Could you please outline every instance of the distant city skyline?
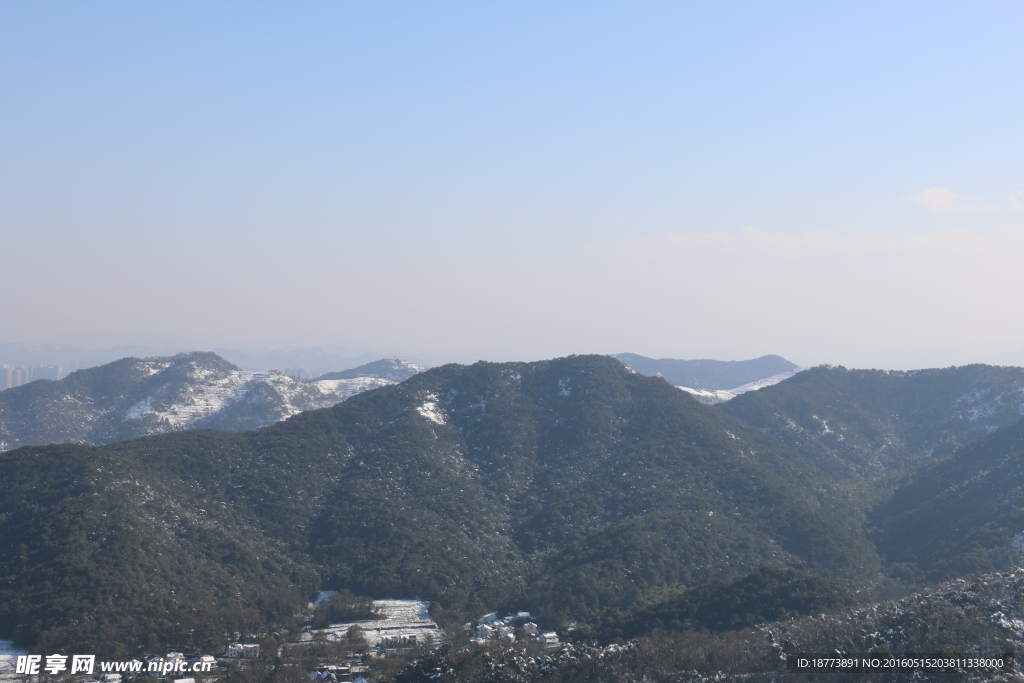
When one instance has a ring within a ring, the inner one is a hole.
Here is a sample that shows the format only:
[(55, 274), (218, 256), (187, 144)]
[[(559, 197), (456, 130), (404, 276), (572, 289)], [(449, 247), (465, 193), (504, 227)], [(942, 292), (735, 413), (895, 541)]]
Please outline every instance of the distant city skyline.
[(23, 366), (4, 364), (0, 364), (0, 389), (6, 389), (20, 386), (39, 379), (61, 380), (64, 375), (62, 368), (50, 366)]
[(804, 366), (823, 363), (898, 369), (984, 363), (1024, 365), (1024, 319), (1018, 314), (1024, 283), (1024, 88), (1017, 87), (1024, 64), (1022, 3), (532, 3), (500, 4), (276, 3), (43, 3), (0, 5), (0, 284), (5, 309), (0, 342), (193, 349), (339, 346), (416, 359), (531, 360), (572, 354), (633, 352), (652, 357), (746, 359), (775, 353)]

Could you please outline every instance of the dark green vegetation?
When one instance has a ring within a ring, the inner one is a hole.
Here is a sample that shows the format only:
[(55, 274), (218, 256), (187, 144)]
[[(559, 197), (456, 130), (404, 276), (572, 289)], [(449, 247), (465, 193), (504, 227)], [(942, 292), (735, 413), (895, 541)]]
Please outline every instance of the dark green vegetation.
[[(763, 625), (757, 628), (718, 633), (659, 630), (621, 645), (599, 646), (575, 644), (554, 653), (519, 646), (464, 647), (456, 641), (413, 663), (394, 677), (395, 683), (613, 683), (628, 681), (707, 683), (728, 681), (765, 683), (783, 681), (798, 683), (949, 681), (984, 683), (1020, 680), (1019, 664), (1024, 658), (1024, 638), (1012, 615), (1024, 612), (1024, 569), (949, 582), (897, 601)], [(1018, 664), (1002, 675), (987, 671), (916, 674), (912, 672), (868, 674), (846, 673), (787, 673), (785, 658), (786, 653), (834, 653), (838, 652), (887, 654), (928, 653), (1001, 655), (1012, 652)]]
[(1024, 368), (975, 365), (955, 368), (896, 372), (820, 367), (805, 371), (781, 383), (736, 397), (718, 408), (789, 444), (848, 495), (852, 505), (861, 511), (864, 526), (885, 558), (888, 574), (910, 586), (976, 572), (1001, 570), (1023, 559), (1024, 506)]
[(1024, 368), (973, 365), (955, 368), (908, 371), (850, 370), (840, 367), (815, 367), (773, 386), (740, 395), (717, 407), (796, 449), (823, 474), (847, 491), (855, 505), (864, 509), (888, 499), (896, 487), (915, 471), (948, 457), (959, 448), (1021, 418), (1024, 401)]
[(630, 353), (624, 353), (613, 356), (640, 374), (664, 377), (671, 385), (705, 389), (732, 389), (748, 383), (797, 369), (796, 365), (776, 355), (769, 355), (746, 361), (692, 360), (668, 359), (654, 359)]
[(365, 596), (357, 596), (346, 590), (342, 590), (336, 593), (327, 600), (315, 606), (311, 623), (314, 628), (324, 628), (330, 624), (343, 623), (379, 618), (378, 614), (374, 611), (371, 597)]
[(874, 511), (873, 520), (877, 526), (877, 544), (897, 567), (915, 580), (937, 580), (1021, 564), (1024, 559), (1024, 419), (968, 445), (948, 459), (920, 472), (888, 501)]
[(538, 363), (447, 366), (251, 433), (179, 432), (97, 447), (23, 448), (0, 455), (0, 481), (11, 482), (0, 501), (0, 635), (53, 648), (98, 639), (97, 651), (146, 649), (155, 638), (172, 647), (216, 638), (218, 633), (262, 628), (298, 615), (315, 584), (376, 596), (416, 596), (437, 601), (439, 617), (461, 618), (497, 607), (530, 609), (553, 624), (576, 618), (582, 631), (642, 603), (712, 580), (746, 574), (763, 565), (804, 565), (822, 575), (861, 587), (879, 578), (880, 560), (865, 536), (845, 522), (850, 513), (833, 497), (827, 484), (796, 452), (714, 409), (706, 407), (659, 379), (637, 375), (608, 357), (576, 357)]
[(671, 631), (697, 630), (712, 631), (740, 630), (763, 622), (778, 621), (815, 613), (831, 612), (853, 604), (854, 597), (841, 583), (823, 578), (805, 569), (773, 567), (764, 567), (732, 581), (713, 580), (695, 587), (678, 596), (637, 610), (628, 620), (612, 626), (604, 635), (606, 640), (616, 637), (632, 638), (659, 629)]
[[(130, 452), (66, 445), (45, 448), (27, 447), (0, 455), (0, 478), (3, 482), (0, 510), (0, 633), (48, 651), (74, 644), (79, 650), (116, 657), (160, 649), (168, 642), (184, 647), (224, 645), (224, 635), (235, 631), (258, 632), (271, 623), (291, 622), (297, 605), (316, 587), (317, 577), (307, 566), (290, 558), (285, 545), (256, 528), (248, 502), (237, 506), (229, 491), (211, 497), (200, 476), (179, 476)], [(215, 434), (199, 441), (184, 438), (179, 446), (215, 449)]]

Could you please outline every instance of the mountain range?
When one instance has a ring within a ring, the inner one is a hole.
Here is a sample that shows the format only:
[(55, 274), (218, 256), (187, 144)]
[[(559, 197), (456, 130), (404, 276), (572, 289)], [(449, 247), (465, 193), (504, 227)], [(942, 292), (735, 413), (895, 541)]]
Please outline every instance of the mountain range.
[(68, 442), (98, 444), (164, 432), (191, 429), (245, 430), (263, 427), (309, 409), (328, 407), (360, 391), (398, 382), (424, 369), (397, 359), (375, 361), (367, 365), (305, 382), (274, 372), (246, 372), (213, 353), (195, 352), (160, 358), (126, 358), (101, 366), (77, 371), (58, 381), (41, 380), (0, 392), (0, 451), (24, 445)]
[[(971, 572), (1006, 570), (1024, 556), (1024, 369), (982, 366), (899, 372), (817, 367), (710, 407), (661, 377), (642, 374), (607, 356), (576, 356), (541, 362), (454, 364), (422, 371), (395, 361), (371, 364), (357, 377), (337, 377), (296, 385), (376, 379), (384, 385), (253, 431), (184, 430), (96, 445), (26, 446), (0, 454), (0, 636), (48, 652), (72, 646), (119, 654), (221, 643), (227, 634), (290, 627), (316, 589), (350, 590), (360, 595), (418, 597), (432, 601), (433, 618), (450, 626), (487, 611), (526, 609), (565, 633), (571, 623), (577, 636), (636, 635), (657, 624), (716, 630), (864, 602)], [(120, 406), (155, 405), (166, 414), (182, 401), (134, 378), (153, 368), (129, 358), (103, 396)], [(182, 358), (154, 371), (224, 378), (240, 371), (220, 358)], [(147, 388), (141, 393), (117, 394), (118, 386)]]
[[(575, 618), (588, 625), (657, 597), (660, 592), (751, 571), (762, 565), (796, 564), (863, 589), (880, 578), (881, 560), (865, 535), (845, 522), (848, 515), (815, 469), (793, 450), (665, 383), (630, 371), (612, 358), (590, 355), (536, 363), (452, 365), (421, 372), (402, 383), (364, 392), (328, 409), (308, 411), (258, 431), (235, 433), (198, 430), (169, 433), (95, 447), (68, 445), (18, 448), (0, 456), (0, 479), (7, 483), (0, 510), (0, 573), (0, 636), (52, 647), (74, 643), (111, 651), (136, 651), (160, 640), (185, 647), (223, 632), (260, 628), (297, 611), (317, 585), (375, 595), (417, 595), (435, 601), (438, 619), (457, 618), (490, 605), (527, 605), (554, 624)], [(164, 617), (142, 620), (158, 604)]]

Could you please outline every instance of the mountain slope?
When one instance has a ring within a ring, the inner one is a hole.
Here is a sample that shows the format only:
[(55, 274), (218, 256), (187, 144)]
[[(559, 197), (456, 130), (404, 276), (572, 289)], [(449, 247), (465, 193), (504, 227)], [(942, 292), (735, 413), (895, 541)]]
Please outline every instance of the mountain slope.
[(142, 651), (160, 651), (166, 642), (184, 647), (223, 642), (226, 632), (258, 630), (275, 621), (284, 621), (318, 583), (314, 571), (286, 555), (284, 546), (251, 524), (249, 515), (234, 508), (230, 499), (214, 500), (198, 485), (109, 450), (62, 444), (45, 448), (27, 447), (0, 455), (4, 491), (0, 510), (0, 632), (49, 651), (74, 643), (82, 650), (118, 657)]
[(756, 359), (740, 361), (654, 359), (631, 353), (623, 353), (612, 356), (639, 373), (651, 376), (662, 376), (672, 385), (707, 390), (730, 390), (760, 380), (787, 372), (797, 370), (798, 366), (776, 355), (767, 355)]
[[(304, 410), (330, 406), (360, 391), (398, 381), (381, 373), (347, 373), (345, 377), (303, 383), (280, 374), (243, 371), (214, 354), (197, 352), (166, 358), (139, 359), (127, 358), (102, 366), (78, 371), (59, 381), (40, 381), (0, 392), (0, 451), (22, 445), (67, 442), (99, 444), (151, 434), (197, 428), (228, 430), (253, 429), (279, 421)], [(395, 375), (402, 361), (384, 361)], [(405, 373), (418, 370), (418, 366), (404, 365)]]
[(975, 365), (953, 368), (907, 371), (851, 370), (841, 367), (815, 367), (778, 384), (743, 394), (717, 407), (722, 411), (737, 418), (795, 448), (824, 473), (847, 488), (863, 508), (885, 499), (892, 493), (894, 486), (918, 469), (952, 454), (956, 449), (1019, 419), (1024, 413), (1024, 368)]
[(933, 580), (982, 571), (1000, 570), (1024, 562), (1024, 419), (966, 446), (948, 459), (920, 472), (873, 513), (878, 544), (890, 561), (902, 564), (904, 570)]
[[(494, 605), (524, 605), (556, 622), (572, 617), (594, 624), (604, 614), (621, 612), (662, 592), (745, 573), (763, 565), (803, 565), (859, 588), (879, 576), (879, 559), (865, 537), (846, 523), (847, 512), (804, 459), (771, 438), (697, 402), (660, 379), (633, 374), (612, 358), (593, 356), (532, 363), (448, 365), (253, 432), (185, 431), (90, 448), (65, 446), (21, 449), (0, 455), (0, 480), (22, 481), (16, 495), (3, 497), (2, 547), (46, 548), (24, 560), (0, 554), (0, 636), (34, 634), (37, 642), (72, 642), (82, 634), (64, 631), (69, 614), (102, 614), (104, 623), (121, 624), (155, 600), (186, 610), (181, 596), (204, 591), (214, 606), (232, 592), (248, 596), (289, 595), (275, 590), (283, 580), (299, 592), (314, 571), (332, 588), (349, 588), (361, 594), (417, 596), (433, 600), (455, 615)], [(170, 546), (141, 563), (136, 555), (77, 551), (100, 528), (117, 535), (186, 543), (205, 522), (214, 550), (178, 554)], [(250, 573), (215, 574), (213, 559), (232, 539), (239, 548), (227, 555), (254, 558)], [(279, 620), (281, 609), (257, 598), (244, 600), (256, 623)], [(86, 468), (97, 495), (81, 496), (66, 482), (83, 481), (81, 474), (56, 475), (72, 466)], [(108, 638), (131, 650), (154, 627), (144, 623), (127, 635)], [(122, 582), (120, 603), (103, 603), (105, 575)], [(76, 590), (45, 579), (65, 571), (75, 566)], [(73, 528), (61, 520), (80, 498), (93, 504), (75, 517)], [(32, 475), (33, 464), (46, 459), (49, 473)], [(125, 500), (105, 500), (105, 491), (123, 491)], [(61, 541), (69, 533), (82, 541), (68, 545)], [(112, 506), (137, 507), (114, 515)], [(24, 626), (28, 614), (45, 615)]]
[[(500, 660), (502, 676), (485, 679), (511, 681), (614, 683), (621, 681), (685, 681), (692, 683), (771, 681), (954, 681), (985, 683), (1024, 682), (1019, 663), (1024, 651), (1024, 572), (1019, 568), (1009, 572), (949, 581), (899, 600), (762, 625), (741, 631), (717, 634), (666, 631), (608, 647), (577, 646), (564, 650), (561, 656), (516, 657), (511, 649), (491, 652), (489, 662)], [(787, 657), (799, 653), (870, 654), (884, 661), (891, 653), (920, 659), (924, 653), (1002, 659), (1002, 666), (938, 670), (910, 669), (864, 672), (827, 670), (798, 672), (787, 671)], [(396, 679), (406, 683), (482, 680), (479, 651), (452, 646), (411, 666)]]

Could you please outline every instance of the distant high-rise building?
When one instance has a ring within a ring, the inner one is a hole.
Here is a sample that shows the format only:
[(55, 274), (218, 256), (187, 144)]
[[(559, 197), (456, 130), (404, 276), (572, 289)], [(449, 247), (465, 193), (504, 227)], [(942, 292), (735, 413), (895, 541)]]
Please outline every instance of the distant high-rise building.
[(3, 380), (3, 389), (11, 388), (22, 385), (28, 381), (28, 369), (18, 366), (4, 365), (2, 374), (0, 372), (0, 380)]
[(62, 368), (50, 366), (32, 366), (30, 369), (31, 372), (29, 380), (34, 381), (40, 379), (60, 380), (63, 377)]
[(0, 369), (0, 389), (7, 389), (19, 386), (38, 379), (61, 380), (63, 376), (62, 368), (50, 366), (24, 366), (2, 365)]

